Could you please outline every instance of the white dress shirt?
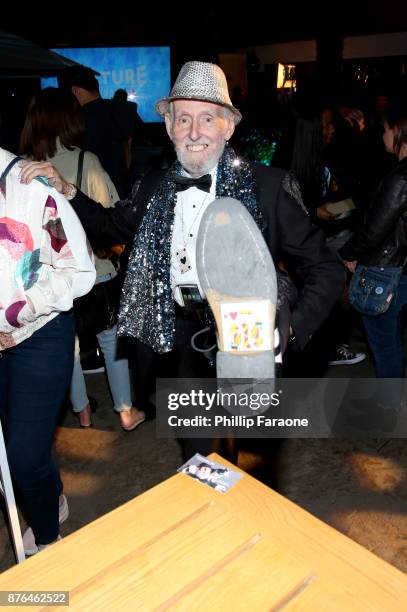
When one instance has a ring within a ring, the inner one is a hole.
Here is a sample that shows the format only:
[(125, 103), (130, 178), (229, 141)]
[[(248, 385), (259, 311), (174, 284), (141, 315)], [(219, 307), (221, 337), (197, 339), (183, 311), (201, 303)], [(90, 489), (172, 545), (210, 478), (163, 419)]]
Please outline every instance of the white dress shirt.
[[(179, 305), (183, 305), (179, 289), (179, 285), (197, 285), (202, 297), (205, 297), (200, 286), (196, 266), (196, 240), (199, 227), (203, 214), (207, 207), (216, 197), (216, 166), (210, 173), (212, 178), (212, 182), (210, 192), (208, 193), (196, 187), (191, 187), (183, 191), (178, 192), (175, 212), (173, 232), (171, 248), (171, 287), (174, 299)], [(184, 255), (184, 248), (186, 251), (186, 265), (191, 268), (184, 272), (181, 271), (181, 265), (179, 259), (180, 255)]]

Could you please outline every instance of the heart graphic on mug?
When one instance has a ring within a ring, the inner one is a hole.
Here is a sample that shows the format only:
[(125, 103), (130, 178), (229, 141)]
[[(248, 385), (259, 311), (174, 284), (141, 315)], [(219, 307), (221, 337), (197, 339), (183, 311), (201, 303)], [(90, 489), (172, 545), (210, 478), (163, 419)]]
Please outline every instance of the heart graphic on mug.
[(230, 315), (233, 320), (235, 320), (237, 316), (238, 313), (236, 312), (231, 312)]

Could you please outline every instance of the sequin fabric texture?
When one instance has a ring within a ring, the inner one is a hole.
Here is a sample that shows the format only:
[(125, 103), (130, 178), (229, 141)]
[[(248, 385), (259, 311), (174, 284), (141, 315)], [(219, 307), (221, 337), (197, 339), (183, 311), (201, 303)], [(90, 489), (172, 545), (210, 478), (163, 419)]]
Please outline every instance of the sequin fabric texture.
[(282, 184), (283, 189), (291, 196), (292, 196), (297, 203), (303, 210), (307, 216), (309, 216), (309, 212), (305, 206), (303, 201), (301, 192), (300, 187), (298, 181), (292, 172), (288, 172), (283, 179)]
[(224, 106), (230, 109), (235, 116), (236, 124), (242, 119), (240, 112), (232, 104), (229, 94), (227, 81), (225, 75), (220, 67), (214, 64), (204, 62), (190, 61), (183, 65), (169, 96), (157, 102), (156, 107), (159, 114), (164, 115), (168, 110), (168, 104), (170, 100), (179, 99), (189, 99), (194, 100), (207, 101)]
[[(159, 185), (155, 194), (149, 202), (146, 213), (134, 241), (123, 288), (121, 304), (118, 319), (118, 334), (122, 336), (130, 336), (138, 339), (149, 346), (157, 353), (165, 353), (172, 350), (175, 330), (174, 304), (171, 292), (170, 276), (171, 244), (174, 221), (174, 212), (177, 199), (176, 186), (173, 177), (180, 174), (182, 169), (179, 162), (175, 162)], [(227, 146), (219, 162), (217, 172), (216, 197), (233, 197), (243, 203), (261, 229), (262, 224), (260, 209), (257, 201), (255, 184), (250, 164), (239, 159), (231, 148)]]

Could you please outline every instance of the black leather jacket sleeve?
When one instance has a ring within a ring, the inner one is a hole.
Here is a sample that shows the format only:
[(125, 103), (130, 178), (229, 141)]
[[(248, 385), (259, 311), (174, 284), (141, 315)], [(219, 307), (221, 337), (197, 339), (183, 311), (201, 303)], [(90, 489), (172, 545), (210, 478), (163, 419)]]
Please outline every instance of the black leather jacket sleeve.
[(344, 260), (351, 261), (356, 260), (365, 265), (399, 265), (403, 263), (407, 252), (407, 240), (405, 222), (403, 216), (407, 211), (407, 164), (400, 164), (382, 181), (372, 204), (367, 213), (365, 223), (345, 245), (339, 251), (340, 255)]

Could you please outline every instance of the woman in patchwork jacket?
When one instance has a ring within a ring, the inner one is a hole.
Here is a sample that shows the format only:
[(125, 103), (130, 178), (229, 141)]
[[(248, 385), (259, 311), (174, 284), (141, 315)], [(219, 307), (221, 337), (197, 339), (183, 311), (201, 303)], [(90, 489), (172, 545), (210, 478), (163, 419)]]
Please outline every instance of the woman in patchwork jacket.
[(73, 366), (75, 328), (72, 310), (73, 299), (87, 293), (93, 285), (95, 278), (93, 260), (81, 224), (69, 205), (61, 195), (38, 180), (26, 186), (19, 182), (22, 161), (0, 148), (0, 268), (1, 272), (0, 295), (0, 416), (4, 430), (9, 465), (30, 527), (25, 533), (23, 538), (26, 554), (34, 554), (59, 538), (59, 523), (68, 517), (68, 507), (58, 469), (52, 458), (52, 443), (59, 411), (68, 390)]

